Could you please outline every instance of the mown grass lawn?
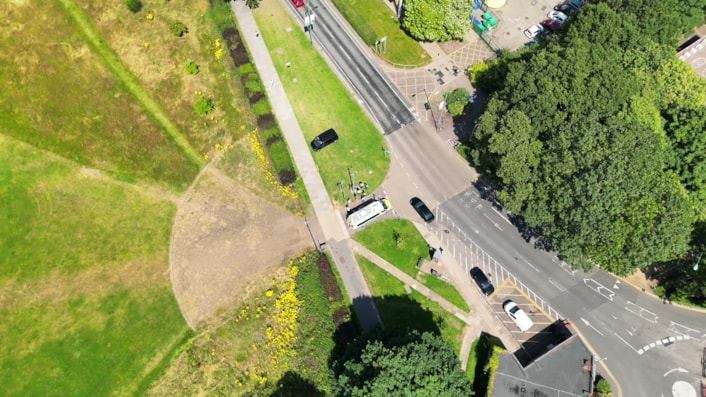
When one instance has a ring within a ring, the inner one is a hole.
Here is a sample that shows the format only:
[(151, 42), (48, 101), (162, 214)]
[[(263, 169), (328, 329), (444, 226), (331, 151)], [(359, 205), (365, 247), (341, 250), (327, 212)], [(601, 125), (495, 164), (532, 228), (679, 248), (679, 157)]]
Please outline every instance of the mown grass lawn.
[(354, 235), (353, 238), (384, 259), (412, 277), (417, 279), (423, 284), (462, 310), (467, 312), (471, 309), (454, 286), (428, 274), (419, 275), (419, 271), (416, 267), (420, 258), (429, 259), (429, 245), (410, 221), (399, 219), (389, 219), (374, 223)]
[(94, 172), (87, 172), (71, 162), (7, 137), (0, 135), (0, 201), (7, 204), (0, 207), (0, 305), (0, 334), (4, 335), (0, 350), (0, 380), (4, 395), (43, 395), (54, 396), (81, 395), (140, 394), (167, 364), (176, 349), (190, 333), (173, 296), (167, 270), (171, 222), (176, 209), (173, 203), (141, 188), (117, 182)]
[(373, 296), (374, 301), (386, 328), (397, 329), (403, 332), (415, 329), (437, 333), (454, 345), (456, 351), (460, 352), (463, 323), (452, 314), (444, 310), (441, 306), (425, 297), (417, 291), (408, 294), (403, 283), (360, 255), (355, 258), (359, 265)]
[(385, 37), (387, 42), (386, 51), (379, 54), (380, 57), (393, 64), (403, 66), (416, 67), (428, 64), (432, 59), (424, 50), (417, 41), (410, 37), (401, 27), (399, 21), (391, 8), (379, 0), (358, 0), (354, 1), (338, 0), (333, 0), (335, 5), (353, 27), (366, 44), (374, 48), (375, 42)]
[(354, 180), (367, 182), (373, 190), (381, 184), (389, 169), (389, 160), (381, 150), (386, 147), (385, 140), (366, 114), (310, 42), (308, 38), (279, 2), (261, 2), (259, 8), (252, 10), (266, 44), (306, 140), (310, 141), (318, 134), (329, 128), (335, 128), (340, 138), (338, 142), (313, 155), (330, 197), (340, 200), (340, 195), (337, 183), (343, 181), (346, 186), (350, 183), (348, 169), (354, 174)]

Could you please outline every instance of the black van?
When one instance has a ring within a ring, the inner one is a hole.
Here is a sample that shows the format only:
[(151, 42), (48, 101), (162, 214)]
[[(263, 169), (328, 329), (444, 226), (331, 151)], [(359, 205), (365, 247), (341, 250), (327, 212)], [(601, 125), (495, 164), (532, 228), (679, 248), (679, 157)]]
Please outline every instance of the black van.
[(329, 145), (337, 141), (339, 137), (336, 132), (333, 128), (331, 128), (318, 135), (311, 143), (311, 147), (315, 152), (320, 150)]

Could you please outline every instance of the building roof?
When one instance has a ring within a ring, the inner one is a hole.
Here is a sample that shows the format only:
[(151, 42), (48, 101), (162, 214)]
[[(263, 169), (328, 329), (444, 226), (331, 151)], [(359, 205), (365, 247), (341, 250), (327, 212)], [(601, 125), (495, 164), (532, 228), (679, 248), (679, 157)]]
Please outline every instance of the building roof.
[(501, 354), (499, 365), (495, 374), (493, 392), (493, 397), (527, 397), (574, 396), (585, 397), (589, 396), (593, 377), (591, 369), (592, 361), (592, 354), (577, 335), (573, 335), (523, 368), (513, 353)]

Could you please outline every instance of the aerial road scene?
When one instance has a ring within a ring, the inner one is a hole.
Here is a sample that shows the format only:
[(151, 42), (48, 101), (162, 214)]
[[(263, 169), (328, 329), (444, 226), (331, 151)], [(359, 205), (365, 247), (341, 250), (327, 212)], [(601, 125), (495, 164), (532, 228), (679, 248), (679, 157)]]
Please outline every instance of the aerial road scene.
[(0, 335), (0, 396), (155, 396), (382, 397), (405, 396), (548, 397), (706, 397), (706, 0), (221, 0), (10, 0), (0, 3), (0, 204)]

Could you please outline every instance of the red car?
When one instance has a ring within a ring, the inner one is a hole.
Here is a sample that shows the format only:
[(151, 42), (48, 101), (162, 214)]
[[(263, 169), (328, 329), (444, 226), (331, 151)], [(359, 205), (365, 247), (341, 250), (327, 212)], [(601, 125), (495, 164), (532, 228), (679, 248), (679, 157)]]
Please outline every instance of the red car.
[(293, 5), (297, 8), (300, 8), (304, 6), (305, 5), (304, 0), (292, 0)]
[(558, 21), (554, 19), (547, 19), (540, 23), (544, 28), (550, 32), (554, 33), (560, 30), (561, 28), (561, 23)]

